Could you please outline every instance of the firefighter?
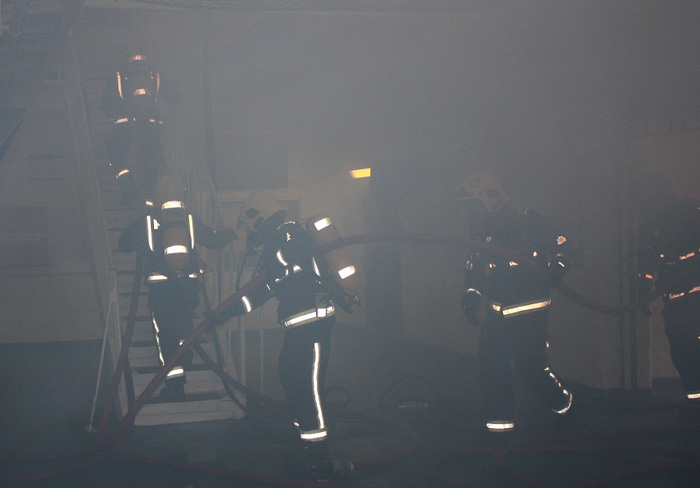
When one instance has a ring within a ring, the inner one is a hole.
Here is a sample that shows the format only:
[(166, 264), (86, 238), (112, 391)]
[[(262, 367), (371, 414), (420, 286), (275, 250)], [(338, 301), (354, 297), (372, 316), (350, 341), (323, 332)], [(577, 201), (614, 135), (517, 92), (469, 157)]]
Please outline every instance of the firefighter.
[[(175, 174), (166, 173), (157, 181), (154, 192), (155, 198), (147, 203), (148, 210), (144, 216), (131, 223), (121, 234), (118, 245), (121, 252), (140, 252), (144, 256), (145, 266), (144, 272), (149, 294), (149, 306), (160, 364), (165, 364), (192, 331), (195, 310), (199, 303), (201, 268), (196, 246), (200, 244), (210, 248), (224, 248), (236, 237), (232, 228), (218, 232), (203, 223), (200, 218), (187, 212), (185, 201), (186, 188), (182, 179)], [(185, 401), (186, 370), (191, 366), (193, 352), (187, 351), (167, 375), (160, 396), (166, 400)]]
[(142, 54), (135, 54), (129, 58), (128, 62), (110, 75), (102, 94), (102, 110), (111, 127), (106, 137), (106, 147), (108, 162), (114, 173), (122, 196), (121, 202), (122, 206), (130, 206), (138, 194), (140, 185), (147, 192), (151, 190), (158, 177), (165, 172), (165, 159), (163, 147), (160, 138), (163, 124), (159, 108), (159, 101), (164, 98), (170, 105), (177, 102), (177, 91), (172, 83), (164, 83), (158, 71), (154, 69), (146, 56)]
[(470, 253), (465, 265), (465, 292), (462, 297), (462, 306), (469, 323), (480, 327), (479, 352), (479, 379), (484, 401), (485, 425), (488, 433), (506, 433), (515, 430), (515, 413), (512, 368), (528, 387), (557, 415), (567, 415), (572, 405), (572, 395), (548, 365), (548, 312), (551, 302), (550, 289), (560, 283), (572, 262), (569, 241), (541, 214), (529, 206), (518, 212), (509, 205), (508, 197), (500, 183), (492, 174), (478, 173), (467, 178), (463, 183), (463, 197), (471, 212), (470, 231), (471, 239), (494, 245), (494, 252), (482, 251)]
[(700, 200), (693, 198), (676, 199), (668, 182), (662, 174), (651, 173), (644, 176), (646, 183), (639, 206), (641, 218), (638, 229), (638, 282), (638, 297), (648, 301), (654, 288), (663, 294), (663, 308), (664, 330), (669, 342), (671, 359), (680, 376), (687, 402), (681, 409), (681, 415), (684, 420), (700, 421), (700, 265)]
[(240, 213), (239, 224), (246, 232), (248, 249), (263, 248), (257, 271), (265, 273), (265, 281), (226, 311), (219, 321), (247, 313), (264, 304), (273, 296), (278, 300), (277, 314), (279, 322), (285, 330), (284, 342), (278, 361), (278, 370), (281, 383), (298, 436), (295, 442), (299, 448), (290, 467), (293, 475), (313, 479), (321, 479), (333, 473), (333, 463), (329, 462), (327, 449), (328, 421), (324, 406), (325, 378), (330, 352), (331, 334), (336, 318), (336, 310), (339, 305), (349, 312), (356, 300), (336, 283), (323, 256), (314, 255), (315, 245), (311, 232), (301, 224), (286, 218), (286, 214), (273, 192), (262, 190), (249, 195)]

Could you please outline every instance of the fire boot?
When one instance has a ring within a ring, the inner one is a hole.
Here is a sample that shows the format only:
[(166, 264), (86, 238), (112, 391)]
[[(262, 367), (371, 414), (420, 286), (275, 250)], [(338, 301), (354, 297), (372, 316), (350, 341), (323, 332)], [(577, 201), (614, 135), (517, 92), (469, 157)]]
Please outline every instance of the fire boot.
[(290, 474), (294, 477), (317, 481), (328, 480), (333, 473), (333, 465), (328, 458), (328, 449), (326, 441), (319, 441), (317, 442), (302, 442), (298, 450), (290, 470)]

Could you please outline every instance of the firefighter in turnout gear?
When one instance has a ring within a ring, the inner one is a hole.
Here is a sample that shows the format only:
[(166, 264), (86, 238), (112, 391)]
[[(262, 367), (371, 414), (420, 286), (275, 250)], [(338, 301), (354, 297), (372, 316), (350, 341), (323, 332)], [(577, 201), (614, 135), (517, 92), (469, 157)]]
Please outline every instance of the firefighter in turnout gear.
[[(333, 465), (327, 458), (328, 424), (324, 407), (325, 377), (329, 358), (331, 338), (337, 307), (349, 308), (357, 300), (337, 284), (323, 256), (314, 254), (316, 245), (312, 232), (299, 223), (288, 220), (275, 195), (269, 191), (255, 191), (249, 196), (240, 214), (239, 223), (246, 231), (248, 248), (263, 248), (257, 272), (265, 272), (265, 282), (244, 296), (224, 314), (223, 320), (249, 312), (262, 305), (273, 296), (278, 300), (278, 320), (285, 330), (284, 342), (278, 361), (279, 376), (294, 424), (298, 432), (297, 449), (291, 468), (294, 476), (321, 480), (334, 472)], [(326, 216), (314, 222), (318, 229), (331, 223)], [(343, 276), (356, 275), (355, 270), (345, 266)]]
[(669, 342), (671, 359), (680, 376), (687, 401), (681, 412), (686, 420), (700, 421), (700, 265), (700, 200), (695, 198), (675, 199), (668, 183), (662, 174), (646, 175), (648, 186), (641, 191), (642, 197), (639, 208), (642, 219), (638, 229), (638, 260), (637, 264), (638, 278), (637, 285), (639, 299), (648, 300), (653, 289), (663, 290), (663, 308), (664, 330)]
[[(141, 252), (145, 262), (144, 272), (149, 294), (149, 305), (160, 364), (164, 365), (193, 330), (194, 313), (199, 303), (201, 270), (196, 245), (200, 244), (210, 248), (224, 248), (236, 237), (232, 228), (218, 232), (203, 223), (200, 218), (187, 212), (185, 201), (186, 188), (182, 179), (175, 174), (167, 173), (158, 180), (154, 192), (155, 198), (147, 203), (148, 210), (144, 216), (131, 223), (121, 234), (118, 246), (121, 252)], [(167, 375), (159, 396), (171, 400), (185, 400), (184, 385), (186, 381), (185, 372), (191, 365), (193, 352), (187, 351)]]
[[(572, 396), (548, 365), (548, 312), (551, 302), (550, 289), (561, 282), (572, 261), (569, 242), (542, 214), (529, 207), (517, 212), (508, 203), (508, 197), (497, 179), (487, 173), (477, 173), (464, 180), (462, 197), (467, 203), (471, 214), (470, 231), (471, 239), (492, 244), (506, 253), (473, 252), (468, 258), (465, 267), (465, 292), (462, 298), (462, 307), (469, 322), (480, 327), (479, 354), (479, 379), (484, 401), (486, 430), (497, 433), (514, 431), (515, 426), (515, 407), (512, 374), (513, 364), (519, 377), (552, 411), (560, 415), (567, 414), (572, 404)], [(541, 271), (533, 266), (534, 262), (541, 266)]]
[(121, 205), (130, 206), (138, 194), (139, 184), (147, 194), (152, 188), (158, 177), (165, 172), (165, 157), (160, 137), (163, 124), (159, 109), (159, 101), (164, 98), (170, 105), (177, 101), (177, 94), (173, 84), (165, 84), (146, 56), (139, 53), (130, 57), (129, 61), (110, 76), (102, 93), (102, 103), (103, 113), (112, 126), (106, 137), (106, 151), (109, 164), (115, 174), (122, 197)]

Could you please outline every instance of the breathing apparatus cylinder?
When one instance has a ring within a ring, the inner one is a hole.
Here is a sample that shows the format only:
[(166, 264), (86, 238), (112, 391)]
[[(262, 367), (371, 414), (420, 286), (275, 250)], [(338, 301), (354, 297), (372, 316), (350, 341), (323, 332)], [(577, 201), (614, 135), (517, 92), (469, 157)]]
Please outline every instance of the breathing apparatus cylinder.
[[(329, 270), (335, 281), (343, 290), (347, 294), (354, 296), (358, 293), (360, 284), (360, 276), (344, 248), (338, 248), (326, 252), (323, 257)], [(340, 235), (336, 227), (328, 216), (323, 213), (319, 213), (308, 219), (306, 223), (306, 229), (312, 237), (317, 246), (322, 246), (327, 244), (340, 238)]]
[[(186, 211), (185, 200), (186, 188), (184, 182), (180, 176), (174, 173), (167, 173), (158, 180), (155, 187), (156, 203), (161, 211), (155, 213), (160, 220), (153, 219), (153, 231), (159, 230), (162, 237), (162, 248), (164, 264), (174, 271), (183, 271), (190, 262), (190, 255), (195, 246), (195, 241), (193, 217)], [(157, 252), (153, 247), (149, 241), (152, 251)]]
[(164, 263), (170, 268), (176, 271), (182, 271), (186, 268), (190, 261), (190, 252), (194, 247), (194, 233), (192, 216), (187, 213), (184, 207), (173, 207), (165, 208), (169, 204), (175, 205), (182, 202), (164, 202), (161, 214), (163, 221), (161, 225), (163, 240)]

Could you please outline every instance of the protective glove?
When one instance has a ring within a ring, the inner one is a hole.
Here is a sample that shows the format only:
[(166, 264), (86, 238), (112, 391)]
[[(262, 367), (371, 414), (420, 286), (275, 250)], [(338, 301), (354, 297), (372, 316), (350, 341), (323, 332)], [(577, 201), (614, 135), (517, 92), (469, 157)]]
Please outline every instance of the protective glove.
[(481, 300), (481, 295), (476, 292), (470, 291), (463, 294), (461, 300), (461, 305), (464, 311), (466, 317), (469, 322), (473, 325), (478, 327), (480, 325), (480, 321), (478, 315), (478, 311)]
[(334, 303), (335, 303), (344, 311), (349, 314), (353, 314), (352, 305), (361, 305), (357, 296), (344, 293), (342, 296), (333, 298)]

